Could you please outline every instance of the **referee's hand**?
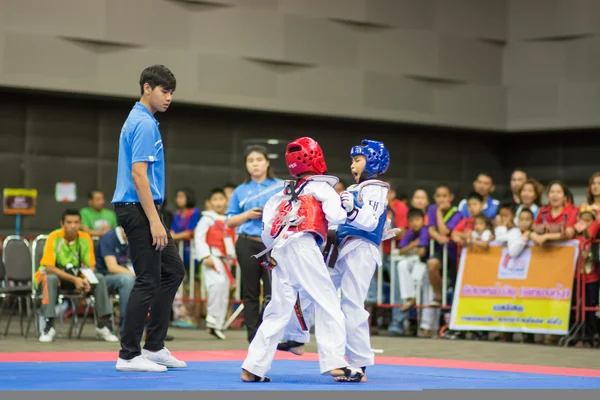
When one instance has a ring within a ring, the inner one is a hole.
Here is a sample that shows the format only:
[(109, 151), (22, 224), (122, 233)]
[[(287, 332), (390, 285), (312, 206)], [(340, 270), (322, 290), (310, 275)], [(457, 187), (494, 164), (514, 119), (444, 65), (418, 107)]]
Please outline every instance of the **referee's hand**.
[(151, 223), (150, 227), (153, 241), (152, 244), (155, 248), (156, 251), (161, 251), (167, 246), (168, 240), (167, 233), (161, 221), (156, 221), (158, 222)]

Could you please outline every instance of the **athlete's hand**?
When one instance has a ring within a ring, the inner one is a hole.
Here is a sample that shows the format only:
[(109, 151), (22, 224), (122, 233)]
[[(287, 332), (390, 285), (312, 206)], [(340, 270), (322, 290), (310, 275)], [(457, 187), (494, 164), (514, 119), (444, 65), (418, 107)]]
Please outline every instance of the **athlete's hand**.
[(349, 215), (352, 211), (353, 211), (355, 207), (354, 202), (354, 197), (351, 193), (347, 191), (344, 191), (340, 194), (342, 206)]
[(167, 246), (168, 240), (167, 233), (161, 221), (157, 220), (158, 221), (150, 223), (150, 228), (153, 241), (152, 244), (155, 248), (156, 251), (161, 251)]

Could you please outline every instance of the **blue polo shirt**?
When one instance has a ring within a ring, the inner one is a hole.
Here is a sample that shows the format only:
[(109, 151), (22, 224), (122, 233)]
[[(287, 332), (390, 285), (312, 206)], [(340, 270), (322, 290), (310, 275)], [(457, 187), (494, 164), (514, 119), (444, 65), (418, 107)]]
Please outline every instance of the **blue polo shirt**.
[(96, 269), (98, 273), (106, 275), (110, 274), (103, 257), (110, 256), (115, 256), (118, 264), (124, 267), (131, 261), (128, 244), (116, 228), (109, 231), (105, 234), (97, 241), (95, 250), (96, 262)]
[[(485, 203), (483, 208), (482, 213), (491, 219), (494, 219), (497, 213), (499, 205), (499, 201), (495, 199), (490, 196), (489, 195), (486, 203)], [(459, 203), (458, 208), (463, 217), (467, 218), (471, 216), (469, 212), (468, 213), (468, 208), (467, 199), (464, 199)]]
[(150, 110), (137, 101), (121, 129), (119, 144), (118, 166), (116, 187), (113, 198), (111, 203), (126, 202), (140, 202), (132, 178), (132, 164), (138, 162), (148, 162), (147, 174), (153, 199), (158, 204), (162, 204), (165, 196), (165, 178), (163, 145), (161, 135), (158, 127), (159, 123), (154, 117)]
[[(275, 194), (284, 188), (284, 180), (277, 179), (267, 179), (261, 183), (256, 182), (251, 180), (250, 182), (242, 184), (235, 189), (231, 197), (226, 214), (227, 217), (240, 214), (257, 207), (264, 207), (268, 200)], [(236, 228), (236, 233), (252, 236), (260, 236), (262, 232), (262, 218), (257, 218), (247, 221)]]

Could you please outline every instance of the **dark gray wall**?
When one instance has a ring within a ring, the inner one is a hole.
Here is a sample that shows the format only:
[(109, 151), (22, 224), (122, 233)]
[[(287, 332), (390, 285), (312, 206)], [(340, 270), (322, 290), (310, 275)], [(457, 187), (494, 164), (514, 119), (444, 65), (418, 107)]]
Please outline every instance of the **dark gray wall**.
[[(419, 186), (430, 191), (441, 181), (456, 187), (459, 198), (472, 189), (471, 183), (478, 171), (489, 171), (498, 182), (498, 193), (504, 195), (511, 168), (518, 165), (530, 170), (542, 179), (558, 177), (584, 180), (600, 166), (596, 156), (600, 150), (600, 141), (592, 133), (564, 139), (556, 135), (554, 139), (517, 136), (500, 136), (491, 133), (399, 125), (387, 125), (370, 122), (347, 121), (191, 107), (175, 104), (168, 112), (157, 116), (165, 144), (167, 173), (167, 198), (172, 209), (175, 189), (181, 186), (190, 186), (201, 200), (212, 187), (229, 182), (240, 183), (243, 178), (242, 155), (246, 141), (271, 138), (286, 141), (302, 136), (312, 136), (321, 143), (331, 173), (349, 181), (349, 148), (365, 137), (384, 141), (392, 154), (392, 163), (387, 175), (400, 192), (409, 193)], [(85, 207), (87, 192), (96, 187), (104, 191), (108, 202), (112, 198), (115, 182), (119, 131), (134, 101), (87, 98), (67, 98), (56, 95), (7, 91), (0, 93), (0, 187), (20, 187), (37, 188), (39, 192), (37, 216), (24, 218), (23, 233), (30, 236), (56, 228), (65, 205), (54, 200), (54, 188), (57, 181), (73, 181), (77, 183), (78, 201), (70, 206)], [(14, 217), (0, 216), (0, 235), (14, 231)], [(288, 177), (281, 158), (273, 162), (281, 177)], [(282, 156), (284, 147), (282, 143), (271, 148)]]

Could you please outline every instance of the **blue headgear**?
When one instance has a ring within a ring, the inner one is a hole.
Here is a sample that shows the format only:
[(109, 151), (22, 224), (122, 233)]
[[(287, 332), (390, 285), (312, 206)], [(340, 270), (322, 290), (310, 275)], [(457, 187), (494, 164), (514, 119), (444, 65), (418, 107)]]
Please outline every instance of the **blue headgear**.
[(380, 175), (385, 173), (389, 167), (390, 161), (389, 154), (383, 142), (381, 142), (363, 139), (360, 146), (355, 146), (351, 149), (350, 156), (354, 157), (358, 155), (363, 155), (367, 159), (363, 173), (367, 179), (371, 178), (375, 175)]

